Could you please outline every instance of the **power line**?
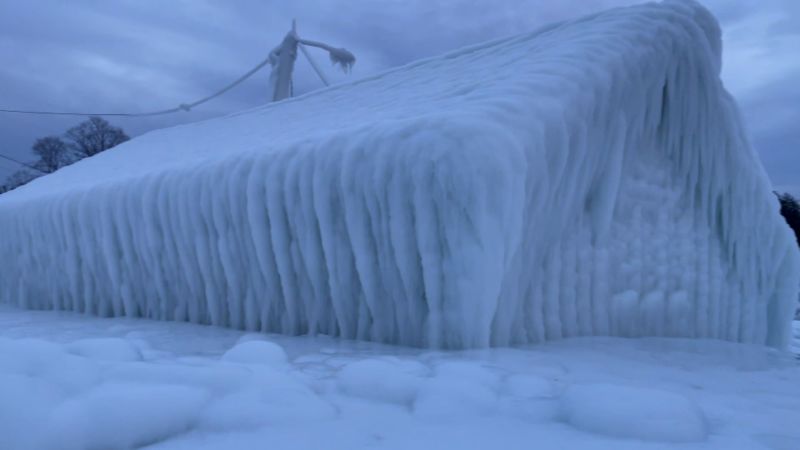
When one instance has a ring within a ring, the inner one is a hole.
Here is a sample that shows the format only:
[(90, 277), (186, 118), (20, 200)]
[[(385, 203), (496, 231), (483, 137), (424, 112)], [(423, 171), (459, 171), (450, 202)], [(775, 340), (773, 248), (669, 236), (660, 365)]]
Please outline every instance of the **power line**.
[(0, 159), (0, 169), (2, 169), (2, 171), (7, 171), (9, 172), (17, 170), (19, 166), (15, 163), (2, 159)]
[[(243, 82), (253, 75), (266, 65), (270, 63), (271, 55), (249, 71), (228, 85), (213, 94), (187, 104), (181, 104), (177, 107), (168, 109), (139, 113), (94, 113), (57, 111), (25, 110), (0, 108), (0, 113), (36, 115), (65, 116), (104, 116), (127, 117), (140, 117), (166, 115), (182, 111), (188, 112), (193, 108), (209, 101), (227, 92)], [(323, 73), (304, 46), (302, 41), (298, 45), (314, 70), (326, 86), (331, 85)], [(45, 174), (46, 172), (34, 166), (0, 153), (0, 158)], [(343, 49), (333, 49), (326, 45), (308, 40), (307, 43), (327, 50), (333, 55), (337, 52), (341, 53)], [(344, 51), (348, 56), (350, 52)], [(354, 60), (351, 55), (350, 59)]]
[(39, 115), (70, 116), (105, 116), (128, 117), (135, 117), (156, 116), (170, 114), (182, 111), (188, 112), (193, 108), (209, 101), (225, 93), (250, 77), (270, 62), (269, 57), (258, 64), (252, 69), (233, 82), (213, 94), (188, 104), (182, 104), (174, 108), (141, 113), (95, 113), (73, 112), (58, 112), (50, 111), (10, 109), (0, 108), (0, 113)]
[(20, 165), (37, 171), (42, 173), (46, 173), (46, 172), (31, 165), (15, 159), (11, 157), (4, 155), (0, 153), (0, 158), (11, 161)]
[[(269, 63), (269, 58), (267, 58), (252, 69), (225, 87), (213, 94), (191, 103), (187, 104), (182, 104), (175, 108), (142, 113), (94, 113), (72, 112), (39, 111), (35, 110), (21, 110), (0, 108), (0, 112), (5, 113), (39, 115), (74, 116), (106, 116), (129, 117), (138, 117), (164, 115), (182, 111), (188, 112), (193, 108), (209, 101), (223, 94), (243, 82)], [(0, 158), (42, 173), (47, 173), (40, 169), (11, 157), (0, 153)]]
[(325, 86), (330, 86), (329, 82), (322, 71), (318, 66), (307, 50), (304, 45), (298, 43), (298, 46), (314, 70)]

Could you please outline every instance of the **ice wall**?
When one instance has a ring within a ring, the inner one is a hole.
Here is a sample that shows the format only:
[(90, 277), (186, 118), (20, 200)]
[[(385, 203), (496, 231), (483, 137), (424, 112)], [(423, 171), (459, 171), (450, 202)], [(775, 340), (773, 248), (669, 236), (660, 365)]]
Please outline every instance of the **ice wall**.
[(149, 133), (0, 197), (0, 301), (35, 308), (75, 310), (105, 316), (131, 316), (204, 323), (293, 334), (318, 333), (420, 346), (456, 348), (530, 343), (576, 335), (667, 336), (706, 337), (785, 346), (800, 272), (797, 251), (780, 216), (763, 170), (747, 140), (735, 104), (720, 82), (721, 35), (713, 16), (693, 1), (670, 1), (615, 10), (415, 63), (374, 77), (219, 119)]

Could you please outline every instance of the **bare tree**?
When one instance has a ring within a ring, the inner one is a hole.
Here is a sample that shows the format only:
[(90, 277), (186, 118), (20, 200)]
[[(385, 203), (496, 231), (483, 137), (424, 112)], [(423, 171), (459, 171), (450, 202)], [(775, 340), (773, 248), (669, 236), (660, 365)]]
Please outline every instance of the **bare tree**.
[(121, 128), (113, 126), (100, 117), (93, 117), (68, 130), (64, 136), (68, 142), (56, 136), (50, 136), (42, 138), (36, 140), (32, 148), (33, 152), (39, 156), (39, 160), (33, 164), (19, 163), (33, 170), (25, 169), (18, 171), (9, 177), (4, 185), (0, 186), (0, 193), (9, 191), (27, 183), (41, 175), (54, 172), (63, 167), (83, 158), (95, 155), (130, 139)]
[(36, 167), (46, 173), (52, 173), (69, 163), (69, 150), (67, 144), (57, 136), (49, 136), (36, 140), (32, 148), (33, 152), (38, 155), (40, 159), (36, 164)]
[(90, 157), (122, 143), (130, 139), (121, 128), (113, 126), (100, 117), (93, 116), (80, 124), (68, 130), (64, 135), (71, 141), (69, 147), (74, 151), (78, 158)]
[(776, 192), (776, 196), (777, 196), (781, 206), (780, 212), (790, 227), (794, 232), (798, 246), (800, 246), (800, 202), (794, 197), (791, 194), (787, 193), (780, 194)]
[(26, 169), (23, 169), (16, 172), (7, 178), (6, 183), (3, 187), (3, 191), (8, 191), (12, 190), (29, 182), (37, 178), (43, 174), (30, 171)]

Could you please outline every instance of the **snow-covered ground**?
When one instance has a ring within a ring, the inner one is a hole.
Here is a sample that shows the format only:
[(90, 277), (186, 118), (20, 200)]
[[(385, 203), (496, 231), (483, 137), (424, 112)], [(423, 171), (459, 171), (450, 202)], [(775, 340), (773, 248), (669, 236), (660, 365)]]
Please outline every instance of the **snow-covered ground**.
[[(641, 448), (800, 449), (800, 361), (793, 355), (762, 347), (708, 340), (668, 339), (577, 338), (523, 348), (452, 352), (421, 350), (334, 339), (250, 334), (216, 327), (129, 319), (98, 319), (70, 313), (31, 312), (0, 305), (0, 449), (113, 449), (117, 448), (178, 449), (334, 449), (387, 448), (394, 449)], [(800, 351), (800, 327), (795, 327), (795, 351)]]

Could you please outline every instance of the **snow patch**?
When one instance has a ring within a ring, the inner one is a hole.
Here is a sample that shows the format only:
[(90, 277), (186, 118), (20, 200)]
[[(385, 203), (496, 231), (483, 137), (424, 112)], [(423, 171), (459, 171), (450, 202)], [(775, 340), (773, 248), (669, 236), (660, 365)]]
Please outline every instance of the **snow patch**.
[[(759, 346), (704, 339), (630, 339), (593, 337), (570, 339), (523, 348), (473, 351), (432, 351), (318, 337), (277, 337), (284, 351), (296, 357), (281, 365), (232, 363), (220, 357), (239, 339), (242, 333), (216, 327), (139, 320), (91, 318), (85, 315), (23, 310), (0, 306), (0, 449), (31, 450), (152, 448), (161, 450), (277, 447), (282, 448), (518, 448), (535, 443), (542, 447), (636, 449), (646, 446), (674, 448), (679, 442), (698, 449), (768, 447), (793, 449), (800, 438), (795, 426), (800, 420), (800, 369), (795, 356)], [(65, 351), (75, 340), (120, 337), (154, 352), (138, 361), (110, 357), (106, 351), (83, 357)], [(704, 416), (713, 427), (713, 434), (706, 428)]]
[(507, 392), (511, 395), (526, 398), (551, 398), (556, 395), (556, 391), (555, 387), (551, 381), (543, 377), (534, 375), (514, 375), (507, 378), (505, 381)]
[(304, 384), (283, 373), (273, 372), (268, 374), (264, 371), (258, 371), (254, 376), (254, 383), (213, 402), (203, 413), (198, 426), (216, 431), (233, 431), (279, 424), (295, 424), (299, 422), (332, 419), (336, 414), (335, 409)]
[(43, 380), (26, 375), (11, 373), (6, 373), (0, 367), (0, 449), (31, 449), (42, 448), (40, 434), (30, 432), (40, 428), (43, 418), (47, 418), (52, 408), (62, 400), (63, 394), (56, 386)]
[(25, 376), (38, 375), (43, 380), (52, 384), (65, 393), (79, 392), (98, 383), (98, 375), (97, 362), (92, 360), (67, 353), (61, 345), (38, 339), (9, 340), (0, 338), (0, 373), (10, 373)]
[(394, 358), (383, 358), (381, 359), (369, 359), (353, 362), (346, 365), (340, 370), (338, 377), (338, 386), (343, 393), (353, 396), (371, 400), (394, 403), (402, 405), (410, 405), (413, 401), (427, 371), (423, 365), (412, 361), (406, 361)]
[(50, 439), (48, 447), (53, 448), (84, 450), (106, 450), (135, 448), (158, 442), (176, 434), (186, 432), (193, 424), (200, 410), (208, 400), (207, 392), (201, 389), (177, 385), (146, 386), (135, 384), (107, 384), (96, 387), (85, 395), (72, 398), (52, 410), (48, 432)]
[(132, 341), (119, 338), (93, 338), (91, 339), (83, 339), (72, 342), (66, 346), (66, 350), (73, 354), (100, 360), (131, 361), (137, 361), (142, 359), (142, 353)]
[(497, 393), (487, 386), (473, 380), (444, 377), (437, 377), (426, 381), (422, 386), (418, 396), (414, 403), (413, 410), (416, 415), (425, 418), (443, 420), (457, 420), (461, 418), (488, 415), (494, 412), (499, 406)]
[(565, 392), (561, 401), (562, 414), (567, 423), (581, 430), (621, 438), (639, 439), (647, 441), (678, 442), (692, 442), (706, 440), (707, 430), (703, 414), (696, 404), (684, 396), (661, 390), (608, 384), (573, 385)]
[(272, 342), (261, 340), (247, 340), (237, 344), (222, 356), (223, 361), (247, 364), (263, 364), (275, 366), (283, 365), (287, 363), (287, 354), (281, 346)]

